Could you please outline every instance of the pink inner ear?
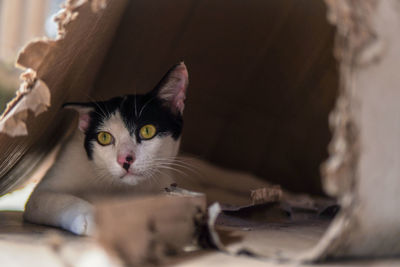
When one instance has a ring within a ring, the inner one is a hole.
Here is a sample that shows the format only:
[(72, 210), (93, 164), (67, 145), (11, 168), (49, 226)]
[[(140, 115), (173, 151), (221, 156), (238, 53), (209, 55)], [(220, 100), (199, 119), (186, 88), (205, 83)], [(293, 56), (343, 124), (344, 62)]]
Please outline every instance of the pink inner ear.
[(90, 120), (90, 117), (88, 113), (80, 113), (79, 118), (79, 126), (78, 126), (81, 131), (84, 132), (88, 129)]
[(176, 67), (171, 73), (169, 78), (168, 76), (169, 81), (161, 94), (161, 98), (165, 93), (165, 99), (170, 101), (172, 109), (178, 112), (182, 113), (184, 109), (184, 103), (186, 96), (186, 91), (188, 84), (188, 72), (186, 67), (183, 62)]
[(186, 88), (184, 85), (179, 92), (175, 97), (173, 101), (173, 106), (181, 113), (183, 112), (184, 108), (184, 102), (186, 97), (185, 94), (186, 96), (185, 90), (186, 92)]

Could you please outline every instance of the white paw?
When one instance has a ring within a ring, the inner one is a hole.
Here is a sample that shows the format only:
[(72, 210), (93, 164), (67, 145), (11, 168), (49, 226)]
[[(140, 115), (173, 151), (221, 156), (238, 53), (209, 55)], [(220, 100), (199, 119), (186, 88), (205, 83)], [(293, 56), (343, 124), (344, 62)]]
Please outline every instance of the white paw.
[(91, 213), (84, 213), (86, 214), (81, 214), (75, 217), (72, 221), (69, 230), (74, 233), (78, 235), (89, 235), (87, 236), (93, 235), (95, 226), (95, 224), (93, 216)]

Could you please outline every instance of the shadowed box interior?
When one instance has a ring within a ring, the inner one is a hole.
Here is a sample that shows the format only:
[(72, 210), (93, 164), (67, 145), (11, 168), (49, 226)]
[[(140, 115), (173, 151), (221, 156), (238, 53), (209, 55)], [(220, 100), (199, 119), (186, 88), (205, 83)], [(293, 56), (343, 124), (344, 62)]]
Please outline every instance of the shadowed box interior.
[(105, 99), (123, 93), (145, 92), (152, 89), (166, 70), (175, 63), (184, 60), (189, 69), (190, 81), (184, 117), (185, 121), (182, 150), (201, 157), (224, 167), (250, 172), (271, 182), (280, 184), (289, 190), (314, 194), (322, 194), (319, 166), (327, 156), (327, 148), (330, 138), (328, 126), (328, 116), (333, 107), (337, 95), (338, 77), (335, 60), (333, 56), (334, 28), (326, 21), (326, 8), (323, 2), (318, 0), (306, 1), (230, 1), (228, 6), (225, 1), (148, 1), (130, 1), (94, 85), (92, 97), (96, 99)]

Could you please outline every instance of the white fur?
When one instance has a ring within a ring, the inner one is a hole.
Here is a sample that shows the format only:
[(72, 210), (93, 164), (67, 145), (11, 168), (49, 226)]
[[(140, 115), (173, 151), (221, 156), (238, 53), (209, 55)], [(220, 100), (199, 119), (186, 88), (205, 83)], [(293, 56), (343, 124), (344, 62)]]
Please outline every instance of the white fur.
[[(24, 218), (28, 221), (60, 227), (77, 234), (87, 235), (93, 233), (95, 228), (93, 217), (93, 207), (90, 201), (90, 196), (99, 193), (113, 193), (123, 191), (132, 191), (132, 193), (146, 193), (162, 192), (164, 188), (173, 182), (170, 176), (168, 161), (170, 162), (177, 154), (179, 147), (179, 140), (175, 140), (170, 136), (157, 136), (150, 140), (144, 140), (139, 143), (129, 133), (118, 112), (105, 121), (101, 129), (114, 135), (115, 143), (107, 146), (102, 146), (94, 141), (93, 160), (89, 160), (83, 146), (84, 140), (84, 134), (78, 129), (61, 150), (60, 154), (55, 163), (36, 188), (27, 203)], [(136, 158), (130, 169), (134, 174), (123, 175), (127, 172), (117, 163), (117, 154), (124, 149), (132, 149)]]

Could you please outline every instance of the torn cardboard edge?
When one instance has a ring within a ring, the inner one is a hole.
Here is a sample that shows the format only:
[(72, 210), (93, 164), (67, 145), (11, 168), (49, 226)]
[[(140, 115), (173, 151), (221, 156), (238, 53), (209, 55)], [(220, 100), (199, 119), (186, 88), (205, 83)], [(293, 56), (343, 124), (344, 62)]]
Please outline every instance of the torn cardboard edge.
[(28, 70), (21, 76), (24, 81), (17, 92), (16, 97), (9, 103), (0, 120), (0, 132), (7, 134), (13, 137), (27, 135), (28, 133), (27, 127), (25, 122), (28, 118), (29, 112), (32, 112), (36, 116), (46, 111), (50, 107), (51, 101), (50, 91), (46, 84), (43, 81), (36, 79), (36, 74), (33, 70)]
[[(158, 195), (114, 196), (94, 200), (96, 207), (97, 235), (99, 240), (112, 255), (118, 255), (126, 264), (137, 265), (163, 263), (172, 257), (188, 252), (211, 248), (216, 249), (234, 256), (250, 256), (265, 261), (286, 261), (290, 259), (279, 256), (275, 257), (248, 249), (239, 243), (234, 246), (227, 246), (221, 238), (225, 239), (229, 234), (241, 229), (235, 227), (219, 229), (222, 225), (218, 222), (222, 215), (226, 213), (235, 216), (245, 213), (262, 210), (271, 219), (263, 222), (264, 227), (269, 224), (287, 226), (295, 221), (291, 220), (292, 209), (302, 209), (320, 216), (320, 212), (324, 209), (329, 201), (323, 202), (308, 197), (305, 201), (303, 196), (297, 196), (291, 199), (292, 206), (282, 200), (277, 200), (266, 197), (257, 204), (251, 204), (234, 208), (230, 206), (215, 203), (207, 208), (206, 194), (194, 192), (179, 188), (174, 184), (165, 189), (165, 194)], [(277, 191), (281, 192), (280, 186), (271, 186), (266, 188), (262, 188), (249, 192), (249, 204), (253, 195), (259, 195), (268, 196)], [(272, 217), (283, 217), (275, 211), (280, 211), (285, 214), (285, 221), (279, 222)], [(309, 204), (309, 200), (314, 201), (313, 205)], [(271, 190), (271, 194), (266, 193)]]
[[(398, 4), (394, 1), (383, 1), (367, 0), (362, 2), (350, 0), (343, 1), (325, 0), (328, 7), (328, 20), (337, 28), (335, 50), (335, 55), (340, 65), (340, 82), (339, 95), (335, 108), (330, 117), (330, 123), (333, 133), (333, 138), (329, 146), (329, 158), (322, 167), (325, 191), (339, 199), (342, 209), (322, 238), (317, 246), (300, 257), (302, 261), (321, 261), (334, 258), (398, 256), (400, 252), (398, 237), (399, 216), (394, 216), (396, 207), (391, 206), (399, 194), (394, 191), (399, 185), (398, 177), (390, 174), (399, 171), (394, 165), (384, 168), (385, 164), (379, 163), (376, 158), (392, 155), (396, 143), (393, 139), (384, 140), (394, 146), (382, 150), (375, 148), (384, 144), (376, 144), (378, 136), (370, 133), (374, 131), (367, 127), (362, 118), (368, 112), (376, 115), (375, 120), (382, 120), (387, 117), (383, 109), (375, 109), (374, 105), (386, 106), (376, 100), (367, 102), (363, 96), (370, 90), (380, 90), (379, 86), (385, 87), (386, 93), (390, 91), (398, 91), (395, 77), (389, 82), (377, 73), (390, 71), (393, 67), (388, 59), (383, 60), (384, 53), (392, 52), (391, 57), (398, 58), (399, 43), (394, 32), (391, 27), (387, 27), (389, 20), (391, 25), (398, 25)], [(376, 163), (374, 175), (370, 171), (363, 171), (362, 165), (366, 165), (369, 157), (369, 165), (372, 157)], [(381, 131), (392, 131), (390, 124), (395, 124), (395, 116), (390, 115), (391, 122), (381, 124)], [(386, 42), (392, 46), (391, 50), (383, 50)], [(386, 213), (379, 213), (377, 209), (380, 204)], [(375, 191), (375, 182), (381, 192)], [(388, 199), (385, 195), (392, 195), (392, 199)], [(393, 113), (393, 103), (392, 108), (387, 110)], [(368, 80), (368, 76), (376, 78)], [(375, 199), (373, 203), (367, 199)], [(367, 135), (370, 139), (366, 140)]]
[(192, 192), (172, 186), (167, 188), (165, 194), (153, 195), (146, 195), (135, 197), (118, 196), (95, 201), (96, 207), (97, 235), (100, 242), (112, 255), (117, 255), (127, 263), (134, 265), (153, 264), (163, 262), (166, 257), (179, 254), (198, 245), (197, 242), (201, 233), (203, 223), (206, 212), (206, 198), (204, 194), (200, 193)]
[(58, 28), (58, 35), (55, 41), (45, 38), (35, 40), (27, 44), (20, 52), (17, 59), (16, 66), (26, 71), (20, 77), (22, 81), (20, 87), (17, 91), (15, 97), (8, 103), (6, 108), (0, 118), (0, 132), (8, 135), (12, 137), (23, 136), (29, 135), (26, 123), (30, 112), (37, 116), (46, 111), (51, 106), (51, 94), (49, 89), (45, 82), (40, 79), (41, 65), (44, 64), (45, 59), (57, 45), (57, 43), (62, 41), (68, 31), (68, 25), (77, 18), (78, 14), (77, 9), (86, 4), (90, 3), (92, 11), (96, 12), (107, 7), (107, 0), (69, 0), (61, 6), (62, 8), (55, 18)]
[[(295, 262), (300, 262), (304, 261), (304, 253), (294, 253), (288, 256), (284, 250), (279, 253), (271, 254), (261, 249), (256, 252), (242, 245), (227, 246), (222, 240), (218, 229), (220, 228), (225, 232), (233, 231), (239, 233), (242, 227), (250, 229), (255, 227), (254, 231), (260, 227), (276, 227), (280, 226), (285, 228), (298, 223), (302, 225), (306, 222), (312, 224), (318, 222), (314, 219), (319, 217), (321, 222), (334, 217), (340, 209), (334, 200), (322, 198), (315, 198), (305, 195), (293, 195), (286, 193), (285, 196), (279, 186), (272, 186), (250, 191), (250, 197), (252, 200), (253, 204), (236, 207), (229, 206), (215, 202), (208, 209), (207, 223), (210, 239), (216, 248), (229, 254), (235, 256), (250, 256), (265, 261), (286, 262), (290, 261)], [(266, 216), (263, 224), (254, 225), (249, 218), (256, 212), (261, 212)], [(243, 221), (239, 222), (240, 227), (225, 225), (232, 217), (243, 218), (243, 216), (248, 217), (247, 222)], [(301, 213), (304, 215), (296, 219), (294, 216)], [(308, 218), (301, 218), (306, 214)], [(254, 198), (258, 200), (254, 204)], [(309, 253), (305, 249), (305, 253)]]
[[(47, 111), (40, 113), (39, 117), (35, 117), (33, 112), (27, 110), (25, 116), (22, 116), (23, 126), (19, 132), (26, 135), (16, 138), (7, 134), (0, 134), (3, 153), (1, 163), (1, 174), (0, 195), (5, 194), (23, 184), (31, 177), (33, 172), (42, 167), (42, 161), (49, 152), (69, 134), (74, 122), (72, 115), (60, 110), (61, 104), (70, 100), (75, 100), (82, 95), (89, 97), (91, 86), (112, 42), (115, 30), (118, 26), (127, 3), (126, 0), (119, 1), (107, 1), (106, 9), (94, 13), (91, 5), (92, 1), (70, 1), (65, 4), (67, 12), (79, 12), (78, 16), (64, 25), (66, 34), (55, 40), (51, 40), (44, 38), (29, 43), (20, 53), (17, 66), (33, 73), (36, 80), (45, 83), (50, 92), (51, 104), (47, 107)], [(23, 99), (27, 99), (35, 90), (32, 83), (26, 92), (11, 103), (4, 117), (9, 113), (9, 121), (16, 120), (11, 112), (18, 107)]]
[(79, 14), (76, 10), (80, 7), (90, 2), (90, 5), (92, 12), (96, 13), (103, 9), (107, 8), (107, 2), (110, 0), (68, 0), (60, 7), (62, 8), (57, 14), (54, 19), (57, 24), (58, 28), (58, 35), (56, 39), (63, 39), (68, 31), (67, 27), (70, 22), (76, 19)]
[(281, 185), (275, 185), (268, 188), (267, 187), (251, 191), (250, 196), (253, 205), (255, 204), (259, 204), (271, 202), (277, 202), (281, 200), (283, 195), (283, 192), (280, 186)]

